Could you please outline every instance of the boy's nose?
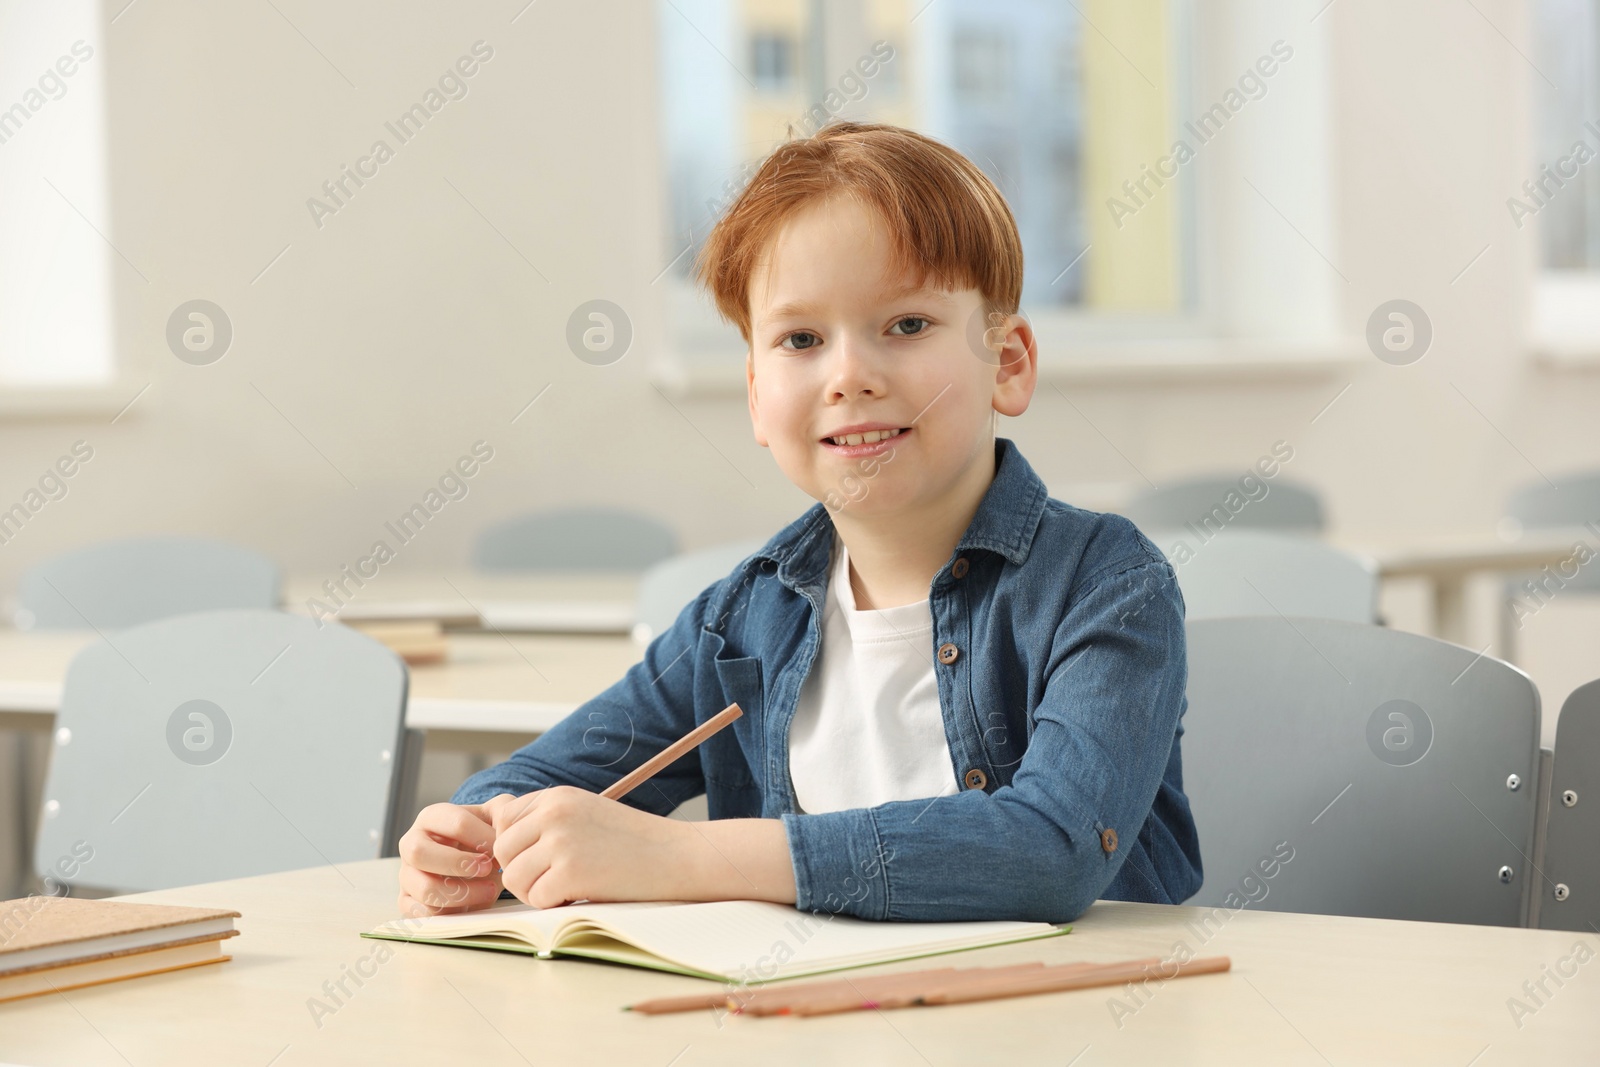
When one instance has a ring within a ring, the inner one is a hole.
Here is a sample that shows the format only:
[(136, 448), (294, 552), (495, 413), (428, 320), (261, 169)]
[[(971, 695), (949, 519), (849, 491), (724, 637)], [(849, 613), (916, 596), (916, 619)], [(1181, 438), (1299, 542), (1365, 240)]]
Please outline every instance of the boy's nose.
[(843, 339), (836, 347), (834, 353), (833, 384), (835, 391), (847, 397), (865, 394), (874, 395), (882, 392), (884, 388), (884, 370), (867, 345)]

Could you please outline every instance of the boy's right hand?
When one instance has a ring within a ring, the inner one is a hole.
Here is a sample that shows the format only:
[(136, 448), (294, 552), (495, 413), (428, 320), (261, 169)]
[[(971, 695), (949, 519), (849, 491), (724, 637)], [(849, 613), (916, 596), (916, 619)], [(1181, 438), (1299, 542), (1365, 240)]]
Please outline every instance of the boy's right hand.
[(398, 843), (400, 858), (398, 909), (403, 917), (418, 917), (487, 907), (499, 897), (502, 885), (497, 862), (492, 852), (495, 835), (491, 818), (483, 810), (483, 805), (461, 805), (438, 803), (425, 807)]

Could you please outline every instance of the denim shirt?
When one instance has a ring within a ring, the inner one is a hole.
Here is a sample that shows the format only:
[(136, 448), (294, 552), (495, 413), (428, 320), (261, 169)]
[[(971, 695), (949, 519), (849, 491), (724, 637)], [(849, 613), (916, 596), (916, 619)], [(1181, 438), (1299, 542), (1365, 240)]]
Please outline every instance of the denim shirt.
[(786, 829), (800, 909), (884, 920), (1074, 920), (1097, 898), (1179, 904), (1199, 889), (1203, 877), (1196, 830), (1182, 786), (1180, 751), (1186, 680), (1184, 605), (1172, 568), (1158, 549), (1125, 517), (1082, 510), (1054, 499), (1010, 439), (996, 438), (996, 473), (969, 526), (928, 590), (934, 629), (930, 649), (957, 792), (942, 796), (818, 814), (800, 814), (789, 772), (789, 732), (801, 687), (818, 654), (834, 529), (827, 508), (819, 502), (696, 597), (620, 679), (506, 761), (468, 777), (451, 800), (462, 805), (565, 783), (598, 792), (731, 703), (740, 704), (744, 716), (625, 797), (624, 803), (663, 816), (688, 798), (705, 793), (711, 818), (778, 817)]

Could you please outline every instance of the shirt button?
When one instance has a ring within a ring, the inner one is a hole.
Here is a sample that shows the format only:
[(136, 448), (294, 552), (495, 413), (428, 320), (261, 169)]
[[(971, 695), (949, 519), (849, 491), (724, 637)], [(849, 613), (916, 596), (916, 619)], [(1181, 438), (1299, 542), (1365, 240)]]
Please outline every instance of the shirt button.
[(1115, 852), (1118, 846), (1118, 836), (1115, 830), (1111, 828), (1107, 828), (1100, 835), (1101, 843), (1103, 851), (1109, 854)]
[(964, 783), (968, 789), (983, 789), (987, 783), (987, 777), (985, 772), (978, 768), (972, 768), (965, 773), (964, 778)]
[(965, 577), (968, 572), (969, 567), (969, 563), (966, 557), (959, 557), (952, 565), (951, 574), (958, 579)]
[(955, 645), (947, 642), (941, 645), (938, 650), (938, 657), (941, 663), (948, 664), (954, 663), (958, 657), (959, 651)]

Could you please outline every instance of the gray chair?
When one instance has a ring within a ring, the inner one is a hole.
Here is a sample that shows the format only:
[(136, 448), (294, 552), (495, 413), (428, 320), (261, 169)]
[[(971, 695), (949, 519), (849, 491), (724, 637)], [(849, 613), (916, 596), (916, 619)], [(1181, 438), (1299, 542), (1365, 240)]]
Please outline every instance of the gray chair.
[(1320, 496), (1312, 489), (1276, 477), (1269, 479), (1254, 477), (1254, 484), (1267, 490), (1255, 500), (1250, 497), (1260, 490), (1240, 484), (1241, 476), (1235, 474), (1198, 477), (1138, 493), (1121, 512), (1143, 530), (1184, 530), (1192, 527), (1213, 535), (1225, 529), (1237, 527), (1260, 528), (1307, 534), (1320, 533), (1326, 525)]
[(383, 645), (347, 627), (280, 612), (231, 610), (175, 616), (109, 635), (80, 652), (68, 666), (34, 858), (38, 874), (69, 885), (140, 891), (393, 855), (414, 785), (421, 733), (404, 728), (408, 674), (403, 662)]
[(140, 537), (105, 542), (63, 554), (27, 569), (21, 574), (15, 623), (19, 629), (118, 629), (182, 613), (229, 608), (272, 609), (278, 607), (280, 578), (278, 566), (259, 553), (224, 542), (188, 537)]
[(1187, 619), (1259, 615), (1305, 616), (1368, 623), (1377, 622), (1380, 585), (1377, 564), (1372, 559), (1302, 536), (1251, 529), (1229, 529), (1204, 543), (1187, 530), (1150, 532), (1149, 537), (1171, 560), (1185, 601)]
[(729, 574), (736, 565), (766, 544), (766, 538), (725, 543), (700, 550), (675, 556), (652, 566), (641, 576), (636, 595), (635, 624), (632, 631), (633, 640), (641, 647), (647, 646), (652, 639), (670, 627), (684, 607), (709, 585)]
[(1533, 916), (1539, 928), (1591, 932), (1600, 927), (1600, 679), (1579, 687), (1565, 700), (1558, 723), (1547, 801), (1548, 813), (1540, 883), (1536, 888), (1540, 898)]
[(641, 571), (678, 552), (678, 537), (669, 527), (644, 514), (619, 508), (576, 508), (522, 515), (493, 524), (480, 533), (473, 550), (472, 566), (488, 571), (567, 570)]
[(1558, 487), (1542, 481), (1523, 486), (1508, 496), (1506, 515), (1527, 529), (1551, 529), (1565, 527), (1580, 527), (1587, 523), (1600, 521), (1600, 470), (1571, 474), (1561, 478)]
[[(1562, 477), (1556, 487), (1543, 480), (1522, 487), (1508, 496), (1505, 517), (1519, 530), (1548, 532), (1566, 529), (1594, 549), (1596, 533), (1600, 531), (1600, 471), (1572, 474)], [(1537, 602), (1556, 592), (1591, 594), (1600, 593), (1600, 560), (1577, 567), (1572, 577), (1558, 576), (1559, 588), (1552, 588), (1538, 571), (1507, 576), (1499, 629), (1499, 653), (1508, 660), (1514, 658), (1522, 620), (1515, 606), (1519, 599), (1529, 596), (1523, 584), (1530, 579), (1545, 583), (1534, 597)]]
[(1182, 748), (1184, 784), (1197, 823), (1205, 880), (1191, 904), (1297, 912), (1513, 926), (1523, 922), (1524, 895), (1539, 877), (1531, 868), (1537, 792), (1539, 696), (1530, 678), (1512, 666), (1437, 639), (1347, 621), (1270, 617), (1199, 620), (1188, 624), (1188, 704)]
[[(228, 608), (274, 608), (278, 605), (280, 578), (278, 566), (261, 554), (225, 542), (189, 537), (138, 537), (104, 542), (59, 555), (22, 572), (13, 622), (20, 629), (90, 629), (113, 630), (187, 612)], [(15, 739), (17, 805), (21, 824), (17, 830), (18, 868), (25, 869), (31, 855), (43, 763), (36, 758), (37, 747), (23, 734)]]

